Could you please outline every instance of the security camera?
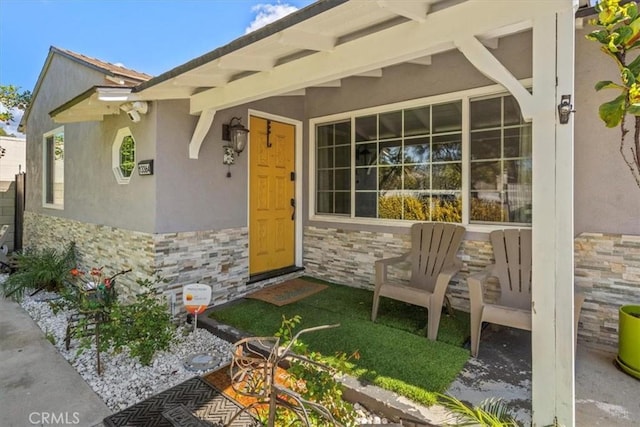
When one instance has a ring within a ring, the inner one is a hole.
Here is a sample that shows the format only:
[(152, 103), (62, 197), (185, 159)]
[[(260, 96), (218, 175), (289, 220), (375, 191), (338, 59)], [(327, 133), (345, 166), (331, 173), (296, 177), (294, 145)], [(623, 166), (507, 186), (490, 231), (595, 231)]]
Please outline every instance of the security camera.
[(127, 112), (127, 114), (130, 120), (135, 123), (139, 122), (141, 118), (140, 114), (135, 110), (131, 110)]
[(121, 105), (120, 108), (122, 111), (126, 112), (130, 120), (135, 123), (140, 122), (141, 118), (140, 114), (146, 114), (148, 110), (148, 106), (147, 102), (141, 101), (137, 101), (133, 102), (128, 102)]
[(138, 112), (142, 114), (146, 114), (148, 110), (148, 106), (147, 102), (143, 101), (136, 101), (132, 103), (132, 105), (133, 109)]

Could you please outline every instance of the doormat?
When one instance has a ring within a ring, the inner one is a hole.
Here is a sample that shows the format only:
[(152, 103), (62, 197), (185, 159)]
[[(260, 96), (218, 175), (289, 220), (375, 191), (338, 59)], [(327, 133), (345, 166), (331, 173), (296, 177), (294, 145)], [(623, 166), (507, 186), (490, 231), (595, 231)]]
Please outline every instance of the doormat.
[[(195, 377), (173, 387), (121, 411), (104, 418), (103, 422), (106, 427), (120, 427), (125, 426), (148, 427), (197, 426), (208, 426), (212, 427), (225, 426), (228, 420), (242, 408), (215, 388), (211, 384), (199, 377)], [(235, 427), (258, 426), (257, 421), (250, 415), (245, 412), (238, 417), (231, 426)]]
[(303, 279), (297, 278), (276, 285), (270, 286), (250, 294), (245, 298), (258, 299), (277, 306), (283, 306), (295, 302), (324, 290), (328, 286), (321, 284), (307, 281)]

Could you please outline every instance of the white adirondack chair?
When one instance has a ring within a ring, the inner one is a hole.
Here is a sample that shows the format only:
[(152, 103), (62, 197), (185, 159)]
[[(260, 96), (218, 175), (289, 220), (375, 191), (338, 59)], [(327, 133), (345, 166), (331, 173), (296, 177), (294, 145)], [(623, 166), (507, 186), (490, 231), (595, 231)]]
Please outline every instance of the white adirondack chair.
[[(450, 223), (416, 223), (411, 228), (411, 252), (401, 256), (379, 260), (375, 262), (375, 287), (372, 311), (372, 321), (376, 321), (380, 297), (385, 297), (428, 308), (428, 319), (427, 338), (434, 341), (437, 337), (441, 312), (448, 283), (461, 267), (461, 263), (456, 256), (465, 231), (464, 227)], [(388, 274), (388, 266), (410, 260), (411, 266), (411, 276), (408, 285), (389, 281)]]
[[(481, 330), (483, 321), (531, 331), (532, 322), (531, 311), (531, 274), (532, 270), (531, 241), (531, 229), (508, 229), (506, 230), (496, 230), (490, 233), (490, 238), (493, 248), (495, 264), (490, 265), (483, 271), (469, 276), (467, 280), (470, 293), (471, 337), (471, 353), (475, 358), (478, 353)], [(489, 277), (495, 277), (499, 280), (501, 293), (497, 304), (488, 303), (484, 299), (484, 288)]]

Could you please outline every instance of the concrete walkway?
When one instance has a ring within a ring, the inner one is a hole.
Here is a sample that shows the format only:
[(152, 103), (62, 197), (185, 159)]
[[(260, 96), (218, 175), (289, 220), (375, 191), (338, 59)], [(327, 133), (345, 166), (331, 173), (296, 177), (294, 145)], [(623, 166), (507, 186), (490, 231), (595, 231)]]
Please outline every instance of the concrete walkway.
[(60, 355), (31, 318), (17, 303), (0, 297), (0, 424), (4, 427), (17, 427), (49, 425), (69, 425), (88, 426), (101, 425), (102, 419), (112, 413), (109, 409), (93, 390), (89, 387), (72, 366)]

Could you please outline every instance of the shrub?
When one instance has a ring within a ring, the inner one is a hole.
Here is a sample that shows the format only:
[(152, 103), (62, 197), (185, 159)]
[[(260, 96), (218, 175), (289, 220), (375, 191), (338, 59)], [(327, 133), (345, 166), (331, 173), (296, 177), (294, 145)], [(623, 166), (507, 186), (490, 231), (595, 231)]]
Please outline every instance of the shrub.
[[(338, 371), (346, 371), (348, 358), (344, 353), (336, 355), (337, 365), (331, 368), (326, 365), (327, 361), (318, 353), (309, 351), (306, 345), (299, 340), (292, 344), (293, 353), (306, 357), (310, 362), (295, 358), (290, 358), (290, 365), (287, 371), (290, 376), (288, 380), (288, 386), (305, 399), (319, 404), (326, 408), (337, 421), (346, 426), (355, 425), (355, 412), (353, 406), (348, 402), (342, 399), (343, 387), (334, 377)], [(297, 315), (288, 320), (283, 314), (281, 327), (275, 335), (281, 339), (284, 346), (288, 345), (294, 337), (294, 330), (301, 320), (301, 316)], [(276, 425), (289, 425), (296, 417), (288, 411), (281, 410), (277, 411)], [(327, 420), (313, 411), (309, 411), (309, 416), (312, 426), (327, 426)], [(356, 352), (352, 357), (359, 357)]]
[(25, 290), (30, 289), (53, 291), (61, 291), (66, 281), (70, 278), (71, 270), (75, 267), (76, 263), (77, 255), (75, 243), (71, 242), (62, 252), (54, 249), (32, 250), (28, 250), (20, 254), (15, 255), (18, 268), (16, 272), (10, 275), (1, 286), (4, 297), (13, 297), (19, 299), (23, 297)]
[(496, 201), (487, 201), (479, 199), (471, 199), (471, 206), (470, 219), (478, 221), (501, 222), (505, 216), (501, 203)]
[[(108, 305), (101, 306), (98, 310), (104, 311), (104, 315), (100, 319), (100, 331), (99, 350), (119, 353), (126, 347), (132, 357), (138, 358), (141, 364), (146, 365), (150, 364), (156, 352), (168, 349), (173, 338), (175, 329), (173, 324), (164, 299), (156, 295), (155, 285), (163, 280), (157, 276), (154, 281), (148, 279), (136, 281), (142, 290), (135, 297), (131, 303), (125, 304), (116, 299), (110, 300)], [(81, 341), (81, 350), (89, 348), (92, 342), (92, 337), (83, 337)], [(79, 324), (77, 328), (83, 328), (84, 324)]]
[(429, 221), (452, 222), (457, 223), (461, 222), (462, 203), (460, 199), (448, 200), (433, 197), (431, 201), (432, 206), (430, 206), (429, 198), (423, 199), (413, 196), (392, 195), (394, 196), (380, 196), (378, 200), (379, 218), (401, 219), (417, 221)]

